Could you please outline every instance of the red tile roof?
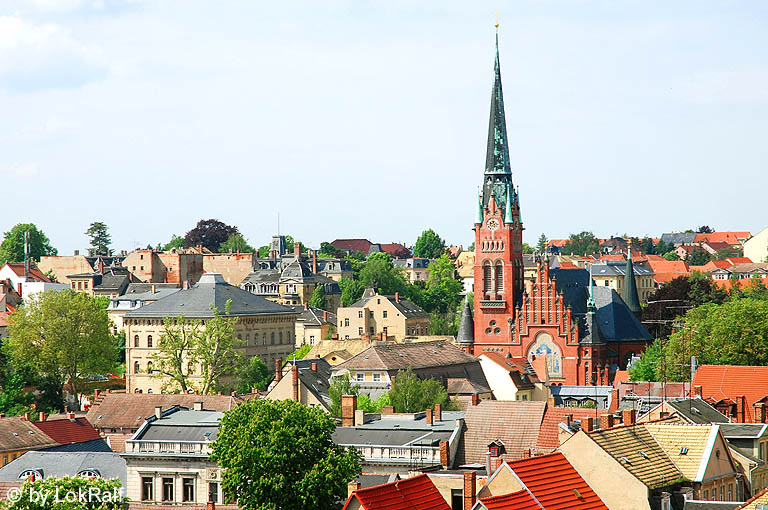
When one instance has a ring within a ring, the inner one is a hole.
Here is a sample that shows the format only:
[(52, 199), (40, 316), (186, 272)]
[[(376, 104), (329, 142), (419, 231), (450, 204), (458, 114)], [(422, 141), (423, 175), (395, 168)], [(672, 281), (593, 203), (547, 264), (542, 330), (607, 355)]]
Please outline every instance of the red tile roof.
[(603, 415), (612, 414), (607, 410), (584, 409), (574, 408), (549, 406), (548, 404), (539, 431), (536, 445), (539, 451), (551, 451), (560, 446), (559, 439), (559, 424), (564, 421), (565, 417), (570, 414), (574, 420), (579, 420), (590, 417), (599, 419)]
[(359, 251), (367, 255), (372, 244), (368, 239), (336, 239), (330, 244), (339, 250), (353, 252)]
[(702, 398), (711, 398), (717, 401), (729, 398), (736, 401), (737, 397), (742, 395), (746, 398), (745, 415), (745, 421), (754, 422), (754, 403), (768, 396), (768, 366), (703, 365), (697, 368), (694, 376), (693, 387), (702, 386)]
[(753, 262), (750, 258), (746, 257), (730, 257), (725, 260), (728, 262), (732, 265), (735, 265), (743, 263), (753, 263)]
[(382, 243), (380, 245), (382, 251), (389, 254), (395, 258), (406, 258), (410, 256), (410, 250), (402, 244), (398, 243)]
[[(50, 282), (49, 278), (39, 270), (35, 264), (31, 263), (30, 265), (29, 278), (32, 280), (39, 282)], [(24, 276), (25, 270), (25, 263), (10, 263), (6, 263), (13, 271), (17, 276)]]
[(64, 445), (74, 443), (80, 443), (88, 441), (100, 439), (101, 437), (96, 429), (84, 418), (75, 418), (74, 420), (66, 419), (56, 420), (52, 420), (41, 422), (32, 422), (35, 426), (58, 443)]
[(626, 382), (630, 380), (628, 370), (617, 370), (614, 376), (613, 384), (614, 388), (618, 388), (622, 382)]
[(559, 263), (561, 269), (577, 269), (580, 267), (568, 261), (564, 261)]
[(731, 232), (724, 232), (702, 233), (696, 234), (694, 242), (696, 243), (707, 242), (724, 242), (733, 245), (741, 244), (740, 239), (746, 239), (751, 236), (750, 232), (737, 232), (733, 231)]
[(487, 510), (540, 510), (541, 507), (527, 490), (524, 489), (513, 493), (479, 499)]
[(450, 510), (450, 507), (430, 479), (425, 473), (411, 478), (402, 479), (397, 481), (354, 491), (350, 496), (342, 510), (346, 510), (349, 506), (354, 499), (366, 510)]

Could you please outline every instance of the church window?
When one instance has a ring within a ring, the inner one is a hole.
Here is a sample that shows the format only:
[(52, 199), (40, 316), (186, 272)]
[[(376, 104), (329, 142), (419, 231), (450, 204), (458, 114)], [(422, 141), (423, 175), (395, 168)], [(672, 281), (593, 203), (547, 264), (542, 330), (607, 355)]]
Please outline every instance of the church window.
[(495, 289), (497, 293), (503, 292), (504, 288), (503, 273), (503, 267), (502, 262), (496, 262), (495, 271)]
[(485, 293), (490, 293), (492, 289), (492, 273), (490, 264), (487, 260), (483, 266), (483, 289)]

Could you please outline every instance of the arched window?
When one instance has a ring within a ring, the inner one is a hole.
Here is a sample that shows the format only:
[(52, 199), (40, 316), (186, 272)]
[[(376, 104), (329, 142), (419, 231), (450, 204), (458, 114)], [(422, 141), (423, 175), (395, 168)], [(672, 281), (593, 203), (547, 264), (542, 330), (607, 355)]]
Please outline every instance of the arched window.
[(263, 345), (267, 345), (267, 334), (265, 331), (262, 335), (262, 341)]
[(86, 469), (78, 472), (77, 475), (86, 478), (101, 478), (101, 476), (98, 470), (94, 469)]
[(272, 345), (274, 345), (275, 341), (275, 334), (273, 330), (270, 334), (270, 340)]
[(18, 478), (21, 480), (25, 480), (31, 478), (34, 480), (39, 480), (43, 479), (42, 470), (29, 469), (22, 471)]
[(147, 342), (147, 347), (153, 347), (153, 340), (152, 335), (148, 335)]
[(152, 374), (153, 372), (153, 365), (152, 361), (149, 361), (147, 364), (147, 373)]
[(140, 372), (140, 363), (139, 361), (135, 361), (134, 364), (134, 374), (135, 374)]
[(504, 289), (503, 266), (502, 261), (497, 261), (495, 267), (495, 289), (497, 293), (501, 293)]
[(134, 338), (134, 347), (139, 347), (139, 335), (135, 335)]
[(492, 273), (490, 264), (487, 260), (483, 264), (483, 289), (485, 293), (490, 293), (492, 289)]

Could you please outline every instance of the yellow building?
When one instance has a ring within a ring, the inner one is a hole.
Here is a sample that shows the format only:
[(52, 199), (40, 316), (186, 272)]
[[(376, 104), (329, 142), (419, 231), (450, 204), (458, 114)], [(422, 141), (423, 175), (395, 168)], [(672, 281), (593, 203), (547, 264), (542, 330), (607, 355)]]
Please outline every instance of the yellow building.
[(338, 333), (340, 339), (361, 338), (365, 335), (371, 337), (383, 335), (384, 338), (397, 338), (427, 335), (430, 318), (429, 314), (410, 301), (399, 297), (397, 293), (393, 296), (378, 295), (373, 289), (366, 289), (359, 301), (348, 307), (341, 307), (337, 309)]
[[(624, 261), (614, 261), (610, 260), (591, 263), (592, 277), (596, 285), (608, 287), (614, 289), (621, 295), (624, 284), (627, 263)], [(646, 302), (651, 294), (656, 290), (653, 271), (640, 267), (637, 265), (633, 265), (638, 295), (641, 302)]]

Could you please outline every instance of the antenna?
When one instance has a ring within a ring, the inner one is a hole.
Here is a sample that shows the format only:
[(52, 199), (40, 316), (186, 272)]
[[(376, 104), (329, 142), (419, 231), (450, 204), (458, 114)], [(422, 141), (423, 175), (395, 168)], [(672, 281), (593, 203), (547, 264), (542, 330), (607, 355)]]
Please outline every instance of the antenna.
[(30, 233), (28, 230), (24, 232), (24, 248), (25, 256), (24, 260), (25, 264), (25, 281), (28, 279), (30, 267), (29, 255), (30, 249)]

